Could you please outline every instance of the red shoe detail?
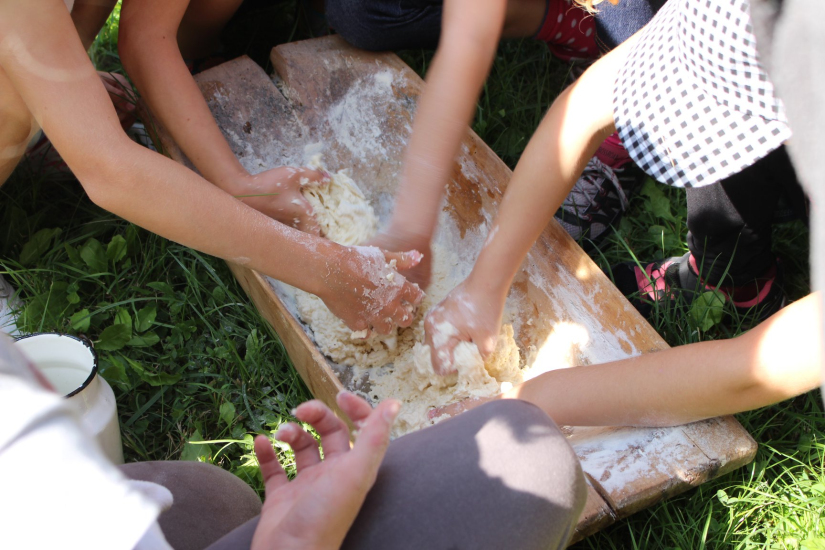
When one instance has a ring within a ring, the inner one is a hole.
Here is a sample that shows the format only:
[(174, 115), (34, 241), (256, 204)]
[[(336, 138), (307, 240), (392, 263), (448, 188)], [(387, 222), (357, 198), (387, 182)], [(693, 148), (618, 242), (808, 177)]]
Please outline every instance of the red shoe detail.
[[(726, 298), (732, 302), (735, 307), (739, 308), (748, 309), (760, 304), (766, 299), (770, 292), (776, 279), (777, 269), (775, 264), (763, 276), (751, 283), (743, 286), (733, 287), (728, 285), (724, 286), (715, 287), (706, 283), (699, 277), (700, 282), (707, 290), (718, 290), (724, 294)], [(689, 258), (689, 264), (694, 273), (698, 274), (699, 270), (695, 259), (691, 254)]]
[(601, 162), (615, 170), (619, 169), (631, 161), (631, 157), (623, 145), (618, 133), (614, 132), (598, 148), (595, 155)]
[(673, 263), (672, 260), (668, 260), (656, 268), (655, 263), (648, 264), (643, 272), (637, 265), (635, 268), (636, 279), (640, 294), (645, 294), (653, 301), (657, 301), (670, 294), (665, 281), (665, 274), (668, 267)]

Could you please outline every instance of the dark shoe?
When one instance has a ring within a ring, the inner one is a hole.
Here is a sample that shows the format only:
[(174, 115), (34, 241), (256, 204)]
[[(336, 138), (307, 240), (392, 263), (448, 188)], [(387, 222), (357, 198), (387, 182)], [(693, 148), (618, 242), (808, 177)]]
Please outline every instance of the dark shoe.
[(588, 163), (572, 190), (556, 213), (555, 218), (574, 239), (585, 249), (591, 248), (605, 238), (611, 226), (616, 225), (628, 205), (628, 200), (613, 170), (594, 156)]
[(715, 287), (704, 282), (698, 275), (699, 270), (691, 253), (682, 256), (650, 263), (641, 267), (634, 262), (627, 262), (613, 266), (611, 270), (615, 284), (643, 316), (650, 319), (656, 308), (682, 309), (681, 314), (685, 314), (696, 298), (707, 291), (719, 291), (731, 306), (728, 310), (732, 324), (744, 328), (754, 326), (774, 314), (787, 303), (782, 287), (783, 273), (778, 263), (766, 273), (749, 284), (736, 287), (731, 285)]

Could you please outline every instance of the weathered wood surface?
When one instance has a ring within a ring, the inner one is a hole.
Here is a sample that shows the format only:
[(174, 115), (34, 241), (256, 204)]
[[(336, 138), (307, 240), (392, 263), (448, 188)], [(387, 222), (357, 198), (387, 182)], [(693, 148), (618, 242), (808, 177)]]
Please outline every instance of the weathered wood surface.
[[(374, 54), (353, 49), (334, 36), (280, 46), (271, 53), (281, 93), (262, 70), (245, 57), (200, 73), (196, 78), (226, 138), (248, 170), (255, 172), (282, 164), (300, 164), (306, 157), (305, 147), (322, 148), (329, 169), (348, 168), (384, 219), (389, 213), (387, 197), (392, 197), (398, 183), (403, 149), (410, 132), (415, 103), (422, 90), (422, 80), (393, 54)], [(511, 293), (528, 305), (517, 341), (524, 356), (540, 370), (600, 362), (666, 348), (664, 341), (640, 316), (561, 227), (552, 221), (524, 263)], [(588, 502), (575, 534), (578, 540), (625, 516), (749, 462), (755, 454), (756, 444), (734, 418), (726, 417), (674, 428), (652, 429), (624, 428), (572, 428), (570, 438), (590, 482)], [(348, 383), (347, 370), (331, 363), (314, 346), (309, 329), (297, 320), (268, 279), (240, 265), (229, 266), (258, 308), (280, 336), (298, 371), (314, 395), (335, 408), (335, 394)], [(445, 210), (463, 233), (488, 225), (511, 176), (509, 168), (473, 133), (468, 131), (448, 189)], [(165, 150), (184, 164), (186, 159), (161, 128)]]

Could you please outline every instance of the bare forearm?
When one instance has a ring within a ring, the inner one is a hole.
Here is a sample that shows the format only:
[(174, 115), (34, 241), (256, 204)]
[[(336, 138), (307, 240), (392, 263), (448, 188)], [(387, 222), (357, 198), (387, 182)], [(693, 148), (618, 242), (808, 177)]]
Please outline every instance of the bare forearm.
[(190, 74), (178, 49), (174, 31), (154, 23), (154, 19), (139, 11), (153, 6), (130, 3), (124, 9), (124, 24), (121, 31), (120, 49), (124, 66), (153, 113), (170, 133), (176, 142), (205, 178), (226, 191), (234, 194), (237, 183), (248, 175), (233, 153), (217, 125), (199, 88)]
[(72, 8), (71, 16), (82, 42), (84, 49), (88, 51), (116, 4), (117, 0), (75, 0), (74, 4)]
[(592, 66), (581, 78), (568, 88), (556, 99), (523, 153), (508, 187), (491, 231), (492, 238), (488, 239), (468, 280), (469, 284), (498, 296), (505, 295), (515, 274), (527, 253), (572, 188), (587, 162), (603, 139), (614, 131), (612, 111), (612, 89), (616, 74), (635, 39), (631, 38)]
[[(469, 65), (462, 65), (464, 56), (461, 51), (447, 53), (443, 56), (436, 56), (427, 78), (427, 87), (422, 95), (417, 111), (409, 147), (405, 154), (402, 181), (397, 200), (399, 207), (394, 214), (393, 224), (404, 227), (420, 235), (431, 236), (436, 226), (440, 203), (446, 186), (450, 179), (454, 160), (458, 153), (461, 141), (465, 136), (483, 83), (492, 61), (493, 48)], [(474, 51), (470, 58), (479, 53)]]
[(568, 425), (620, 425), (663, 426), (676, 425), (721, 415), (737, 413), (772, 404), (813, 389), (820, 383), (822, 365), (820, 311), (817, 295), (811, 295), (789, 306), (753, 330), (734, 339), (693, 344), (605, 364), (551, 371), (515, 388), (505, 396), (530, 401), (542, 408), (558, 423)]
[(446, 0), (444, 4), (443, 31), (437, 52), (426, 78), (427, 85), (419, 101), (409, 146), (405, 154), (402, 177), (391, 229), (411, 238), (422, 237), (429, 241), (436, 226), (440, 203), (446, 186), (450, 180), (454, 162), (473, 116), (478, 98), (493, 61), (503, 23), (506, 3), (501, 1), (479, 3), (472, 0)]
[[(315, 279), (326, 272), (324, 254), (332, 244), (288, 228), (248, 207), (181, 166), (130, 141), (122, 130), (113, 107), (72, 26), (71, 20), (59, 0), (51, 0), (42, 6), (9, 1), (0, 3), (0, 35), (8, 36), (0, 48), (0, 63), (14, 88), (94, 201), (103, 207), (149, 230), (181, 243), (228, 260), (244, 263), (275, 277), (315, 293), (321, 283)], [(41, 67), (52, 67), (49, 71), (37, 70)]]
[(99, 175), (90, 174), (84, 179), (88, 182), (97, 178), (118, 184), (112, 186), (98, 185), (98, 191), (91, 196), (100, 206), (148, 230), (195, 249), (251, 268), (310, 292), (317, 293), (323, 283), (315, 280), (317, 275), (326, 272), (333, 243), (286, 226), (257, 211), (204, 181), (194, 173), (169, 159), (127, 142), (128, 154), (118, 157), (127, 162)]

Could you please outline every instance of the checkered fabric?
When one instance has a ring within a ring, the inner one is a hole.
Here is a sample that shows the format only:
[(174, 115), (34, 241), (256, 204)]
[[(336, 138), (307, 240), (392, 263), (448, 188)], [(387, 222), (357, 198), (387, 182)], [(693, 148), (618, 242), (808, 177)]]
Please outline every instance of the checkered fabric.
[(638, 166), (658, 181), (680, 187), (702, 186), (717, 182), (746, 168), (778, 147), (791, 136), (781, 101), (775, 96), (773, 86), (759, 62), (750, 21), (749, 0), (670, 0), (646, 27), (618, 75), (614, 90), (614, 121), (623, 143)]

